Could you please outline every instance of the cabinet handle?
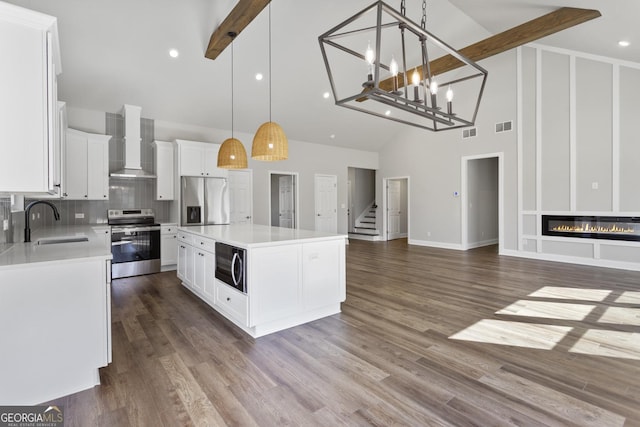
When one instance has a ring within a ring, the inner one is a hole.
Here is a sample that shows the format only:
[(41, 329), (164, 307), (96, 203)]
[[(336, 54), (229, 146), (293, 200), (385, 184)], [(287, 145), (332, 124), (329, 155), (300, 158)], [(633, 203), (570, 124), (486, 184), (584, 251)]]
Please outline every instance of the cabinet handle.
[(230, 297), (227, 297), (226, 300), (229, 301), (230, 301)]
[(107, 198), (107, 195), (103, 195), (104, 198)]
[(159, 198), (162, 198), (164, 196), (160, 195), (159, 194)]
[(63, 192), (63, 196), (66, 197), (69, 195), (65, 192), (64, 194)]
[(177, 237), (178, 236), (174, 235), (173, 238), (176, 239)]
[(88, 198), (88, 195), (84, 195), (84, 198)]

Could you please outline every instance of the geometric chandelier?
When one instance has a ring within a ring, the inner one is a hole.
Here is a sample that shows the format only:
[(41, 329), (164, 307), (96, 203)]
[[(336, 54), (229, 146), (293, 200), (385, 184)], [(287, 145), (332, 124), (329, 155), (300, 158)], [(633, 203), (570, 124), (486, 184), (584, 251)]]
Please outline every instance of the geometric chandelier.
[(426, 0), (422, 0), (422, 18), (420, 26), (406, 17), (405, 0), (401, 0), (401, 12), (396, 11), (382, 1), (378, 1), (321, 35), (319, 42), (336, 105), (406, 124), (434, 131), (459, 128), (474, 125), (488, 74), (486, 70), (457, 51), (426, 30)]

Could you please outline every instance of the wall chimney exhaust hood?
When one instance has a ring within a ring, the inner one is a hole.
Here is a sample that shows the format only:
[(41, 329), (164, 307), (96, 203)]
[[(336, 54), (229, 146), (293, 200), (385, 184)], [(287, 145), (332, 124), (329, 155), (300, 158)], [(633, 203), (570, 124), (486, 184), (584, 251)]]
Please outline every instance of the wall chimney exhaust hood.
[(124, 169), (111, 173), (110, 176), (120, 178), (156, 178), (155, 174), (143, 170), (141, 166), (141, 138), (140, 134), (141, 124), (141, 107), (125, 104), (122, 109), (122, 113), (124, 117), (125, 125), (125, 134), (124, 138), (125, 144), (125, 164)]

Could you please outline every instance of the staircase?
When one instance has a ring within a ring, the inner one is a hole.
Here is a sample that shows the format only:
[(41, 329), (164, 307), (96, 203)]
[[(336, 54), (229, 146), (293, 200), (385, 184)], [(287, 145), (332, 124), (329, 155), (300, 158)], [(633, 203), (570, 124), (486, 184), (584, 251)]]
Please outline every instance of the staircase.
[(379, 233), (376, 224), (376, 212), (377, 206), (374, 201), (358, 218), (355, 223), (354, 231), (349, 233), (350, 238), (365, 240), (379, 240)]

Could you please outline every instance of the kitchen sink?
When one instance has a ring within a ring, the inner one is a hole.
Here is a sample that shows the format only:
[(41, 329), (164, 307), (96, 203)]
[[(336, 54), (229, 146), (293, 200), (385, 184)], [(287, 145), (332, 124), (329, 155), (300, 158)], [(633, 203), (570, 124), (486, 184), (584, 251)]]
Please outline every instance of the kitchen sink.
[(88, 237), (84, 236), (75, 236), (71, 237), (49, 238), (39, 239), (37, 242), (38, 245), (47, 245), (54, 244), (69, 243), (84, 242), (88, 242)]

